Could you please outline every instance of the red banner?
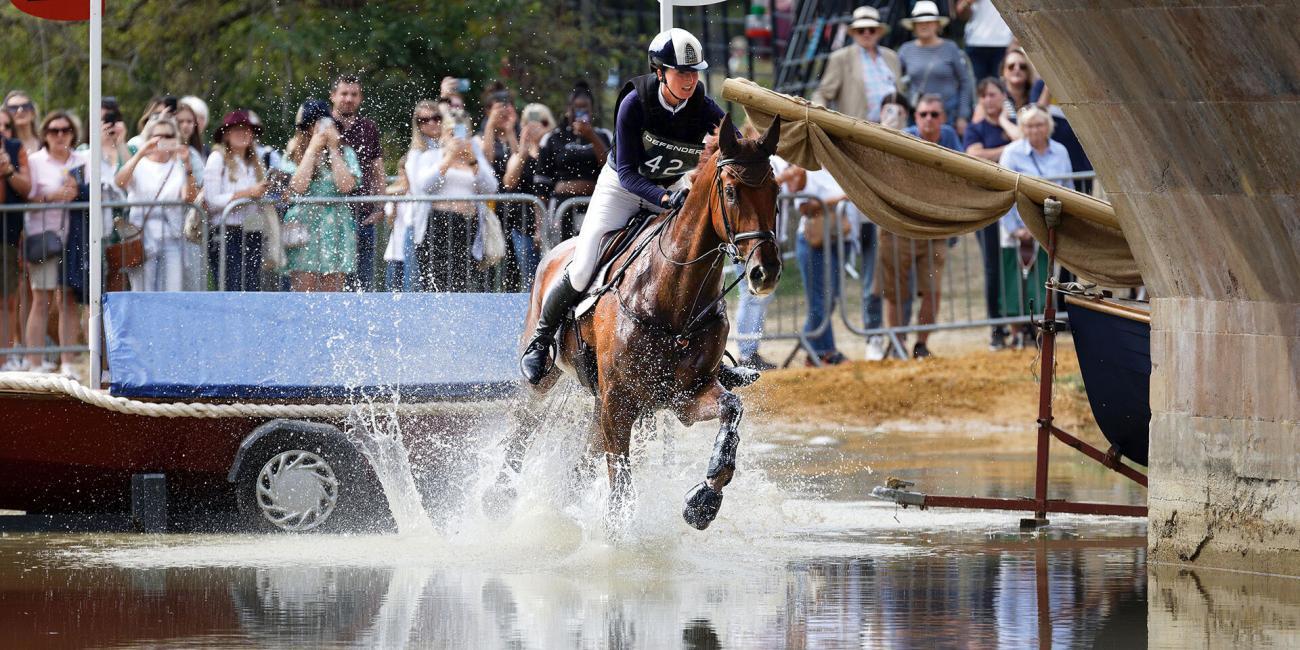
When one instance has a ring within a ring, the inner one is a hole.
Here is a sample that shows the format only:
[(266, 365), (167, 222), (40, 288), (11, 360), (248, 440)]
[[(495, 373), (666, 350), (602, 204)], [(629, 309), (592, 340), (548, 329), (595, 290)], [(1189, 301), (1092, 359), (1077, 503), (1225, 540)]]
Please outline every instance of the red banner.
[[(89, 20), (89, 0), (11, 0), (12, 4), (22, 12), (41, 18), (62, 21), (82, 21)], [(101, 4), (106, 7), (106, 0)]]

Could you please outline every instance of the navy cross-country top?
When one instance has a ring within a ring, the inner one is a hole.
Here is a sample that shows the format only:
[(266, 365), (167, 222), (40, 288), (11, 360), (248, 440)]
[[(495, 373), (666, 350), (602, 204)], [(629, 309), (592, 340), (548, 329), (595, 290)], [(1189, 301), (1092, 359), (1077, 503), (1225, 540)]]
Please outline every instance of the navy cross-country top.
[(698, 84), (692, 96), (675, 108), (670, 108), (662, 98), (657, 77), (651, 74), (632, 78), (621, 91), (616, 120), (615, 151), (608, 159), (617, 172), (621, 186), (653, 205), (660, 205), (664, 189), (697, 165), (703, 150), (703, 138), (721, 123), (725, 113), (704, 91), (702, 84)]

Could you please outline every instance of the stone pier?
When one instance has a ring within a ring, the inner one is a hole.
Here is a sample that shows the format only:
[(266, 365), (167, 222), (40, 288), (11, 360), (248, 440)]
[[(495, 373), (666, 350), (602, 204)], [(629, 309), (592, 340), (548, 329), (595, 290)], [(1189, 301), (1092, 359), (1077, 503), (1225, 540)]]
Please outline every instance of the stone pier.
[(1066, 113), (1092, 159), (1140, 265), (1153, 300), (1149, 543), (1152, 561), (1300, 576), (1300, 202), (1300, 1), (1281, 0), (994, 0)]

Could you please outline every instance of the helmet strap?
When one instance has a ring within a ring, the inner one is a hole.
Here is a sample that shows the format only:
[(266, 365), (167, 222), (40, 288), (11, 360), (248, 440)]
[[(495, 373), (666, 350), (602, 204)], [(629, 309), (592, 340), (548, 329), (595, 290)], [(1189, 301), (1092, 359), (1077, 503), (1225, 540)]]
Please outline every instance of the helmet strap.
[(660, 82), (662, 86), (668, 93), (672, 97), (679, 103), (687, 101), (688, 98), (683, 98), (676, 95), (672, 90), (666, 79), (666, 67), (661, 67), (658, 72)]

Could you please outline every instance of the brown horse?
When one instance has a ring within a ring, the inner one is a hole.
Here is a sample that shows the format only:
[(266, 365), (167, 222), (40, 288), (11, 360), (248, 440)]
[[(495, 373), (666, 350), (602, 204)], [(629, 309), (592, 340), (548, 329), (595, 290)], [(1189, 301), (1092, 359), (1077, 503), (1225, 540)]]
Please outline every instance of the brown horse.
[[(769, 160), (779, 140), (779, 119), (760, 140), (737, 139), (728, 115), (721, 125), (717, 152), (699, 168), (681, 211), (657, 216), (610, 268), (628, 267), (589, 311), (560, 330), (558, 363), (533, 390), (536, 397), (552, 389), (563, 371), (578, 374), (587, 370), (586, 379), (597, 399), (589, 452), (605, 451), (611, 489), (610, 520), (630, 514), (632, 490), (628, 455), (632, 428), (641, 416), (669, 408), (686, 426), (720, 417), (721, 423), (705, 479), (691, 491), (683, 514), (687, 522), (701, 531), (711, 523), (721, 506), (722, 490), (734, 476), (742, 401), (718, 380), (729, 328), (725, 311), (723, 269), (730, 262), (742, 262), (748, 290), (757, 295), (771, 294), (780, 279), (782, 264), (775, 236), (777, 187)], [(509, 507), (524, 455), (540, 421), (525, 405), (514, 434), (506, 441), (506, 463), (484, 501), (489, 512), (499, 513)], [(547, 288), (564, 270), (574, 247), (571, 239), (552, 250), (540, 264), (523, 332), (532, 332)]]

